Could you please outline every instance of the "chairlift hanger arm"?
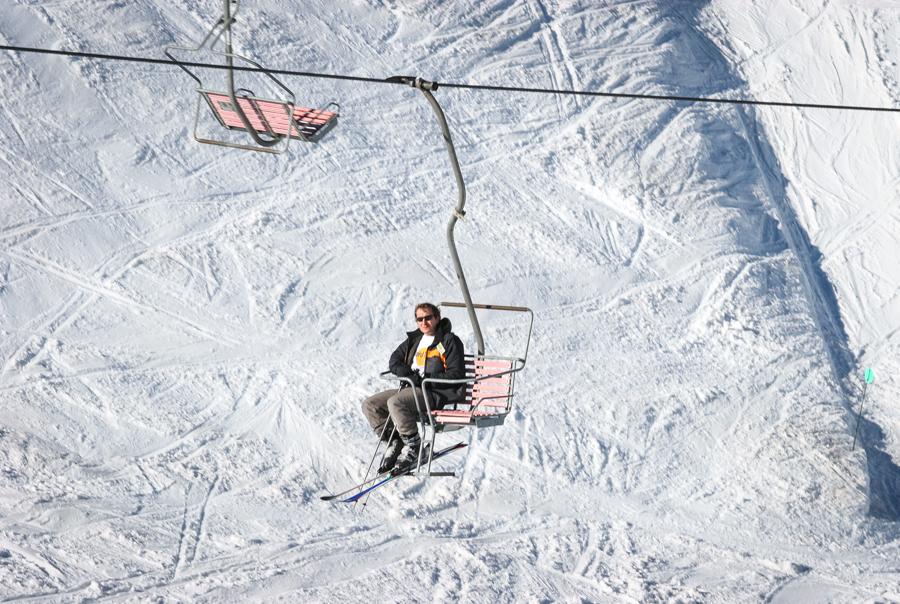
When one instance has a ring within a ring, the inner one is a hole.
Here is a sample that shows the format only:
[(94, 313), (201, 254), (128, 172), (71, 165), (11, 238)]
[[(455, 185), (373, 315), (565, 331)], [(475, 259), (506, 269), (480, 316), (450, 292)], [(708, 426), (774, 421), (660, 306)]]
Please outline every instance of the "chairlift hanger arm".
[[(233, 54), (231, 38), (231, 25), (234, 21), (231, 11), (231, 3), (234, 2), (236, 11), (237, 7), (237, 0), (223, 0), (224, 8), (222, 22), (226, 23), (224, 30), (226, 53), (228, 92), (236, 112), (247, 131), (258, 145), (267, 148), (279, 145), (286, 135), (276, 134), (268, 128), (271, 138), (267, 139), (262, 138), (256, 131), (243, 109), (238, 102), (235, 91), (233, 61)], [(288, 114), (290, 119), (294, 107), (290, 107)]]
[(386, 80), (390, 82), (406, 84), (420, 90), (426, 98), (432, 108), (441, 129), (451, 166), (455, 175), (458, 191), (458, 200), (449, 220), (446, 233), (449, 248), (474, 334), (479, 355), (483, 355), (485, 349), (483, 337), (455, 243), (454, 230), (457, 220), (465, 215), (466, 190), (460, 167), (444, 112), (431, 92), (437, 90), (438, 84), (419, 77), (405, 76), (394, 76)]
[[(169, 59), (196, 81), (199, 86), (202, 86), (202, 81), (181, 61), (176, 58), (170, 51), (181, 50), (197, 52), (207, 47), (210, 49), (215, 45), (226, 32), (230, 32), (231, 25), (236, 21), (236, 15), (238, 8), (237, 0), (233, 0), (235, 5), (234, 9), (230, 10), (226, 0), (226, 12), (228, 16), (224, 13), (219, 18), (206, 35), (197, 46), (193, 48), (189, 47), (171, 46), (165, 48), (164, 53)], [(259, 65), (254, 63), (254, 69), (265, 70)], [(233, 71), (233, 66), (225, 66), (229, 71)]]

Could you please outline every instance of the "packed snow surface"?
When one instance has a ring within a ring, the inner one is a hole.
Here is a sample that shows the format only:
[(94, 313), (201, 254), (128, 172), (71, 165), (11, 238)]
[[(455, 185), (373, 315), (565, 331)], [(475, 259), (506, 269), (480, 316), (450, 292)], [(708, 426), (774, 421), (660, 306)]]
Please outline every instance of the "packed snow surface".
[[(457, 226), (457, 241), (475, 302), (529, 306), (535, 310), (534, 335), (511, 415), (502, 427), (441, 434), (438, 446), (461, 439), (470, 446), (438, 463), (456, 478), (399, 479), (356, 507), (319, 501), (363, 477), (375, 443), (359, 407), (368, 394), (391, 385), (378, 376), (412, 322), (414, 303), (461, 298), (443, 233), (457, 194), (435, 118), (420, 91), (383, 84), (285, 77), (301, 105), (340, 104), (340, 124), (318, 144), (296, 143), (281, 157), (195, 143), (195, 84), (176, 67), (3, 52), (0, 63), (0, 599), (46, 601), (590, 601), (900, 601), (900, 263), (900, 116), (892, 114), (492, 92), (443, 87), (435, 92), (449, 119), (468, 189), (467, 218)], [(899, 107), (900, 7), (887, 0), (711, 0), (707, 2), (492, 0), (473, 2), (303, 2), (243, 0), (234, 35), (241, 52), (271, 67), (372, 77), (418, 75), (444, 82)], [(165, 46), (196, 44), (218, 15), (218, 1), (11, 1), (0, 6), (2, 44), (161, 57)], [(528, 324), (490, 312), (483, 317), (488, 352), (522, 355)], [(864, 367), (874, 367), (855, 448), (854, 438)], [(465, 312), (449, 314), (469, 350), (475, 350)], [(260, 74), (242, 74), (238, 85), (257, 90), (268, 85)], [(203, 84), (222, 89), (223, 74), (209, 71)]]

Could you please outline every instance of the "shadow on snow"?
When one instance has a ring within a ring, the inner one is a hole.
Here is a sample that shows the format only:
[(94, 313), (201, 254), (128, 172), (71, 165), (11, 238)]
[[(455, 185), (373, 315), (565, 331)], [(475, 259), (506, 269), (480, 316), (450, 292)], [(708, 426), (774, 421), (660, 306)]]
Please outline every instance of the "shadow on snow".
[[(775, 154), (758, 123), (753, 110), (741, 107), (736, 109), (746, 130), (747, 142), (751, 147), (785, 238), (800, 263), (813, 316), (824, 342), (834, 378), (839, 387), (848, 416), (854, 419), (854, 401), (859, 400), (859, 390), (850, 380), (860, 367), (850, 348), (835, 290), (822, 266), (823, 255), (810, 240), (788, 198), (786, 180), (780, 168)], [(686, 42), (693, 57), (705, 64), (706, 81), (679, 90), (676, 94), (707, 95), (733, 90), (746, 90), (745, 83), (732, 72), (729, 63), (718, 47), (703, 34), (699, 26), (706, 3), (677, 2), (660, 5), (660, 10), (674, 20), (681, 21), (698, 34)], [(883, 520), (900, 521), (900, 468), (885, 450), (884, 432), (880, 426), (868, 419), (861, 419), (859, 441), (866, 454), (869, 488), (869, 516)], [(856, 428), (853, 420), (849, 429)]]

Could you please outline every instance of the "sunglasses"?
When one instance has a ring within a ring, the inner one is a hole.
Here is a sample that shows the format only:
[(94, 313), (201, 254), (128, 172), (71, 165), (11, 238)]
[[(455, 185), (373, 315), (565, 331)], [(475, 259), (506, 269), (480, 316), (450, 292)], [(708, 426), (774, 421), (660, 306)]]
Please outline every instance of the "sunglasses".
[(434, 315), (430, 314), (428, 315), (422, 316), (418, 316), (416, 317), (416, 321), (417, 323), (422, 322), (429, 322), (433, 320), (434, 319)]

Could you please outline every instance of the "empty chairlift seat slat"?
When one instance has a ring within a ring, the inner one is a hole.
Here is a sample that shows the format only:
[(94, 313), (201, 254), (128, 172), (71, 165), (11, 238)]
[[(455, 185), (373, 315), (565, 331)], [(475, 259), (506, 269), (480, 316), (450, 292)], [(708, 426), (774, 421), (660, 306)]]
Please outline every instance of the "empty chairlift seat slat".
[[(293, 107), (288, 103), (241, 95), (235, 98), (254, 129), (260, 134), (289, 135), (293, 138), (309, 142), (316, 142), (336, 125), (339, 115), (336, 110), (330, 110), (334, 103), (323, 109), (316, 109), (297, 106)], [(206, 90), (200, 92), (221, 125), (232, 130), (247, 130), (228, 94)]]

